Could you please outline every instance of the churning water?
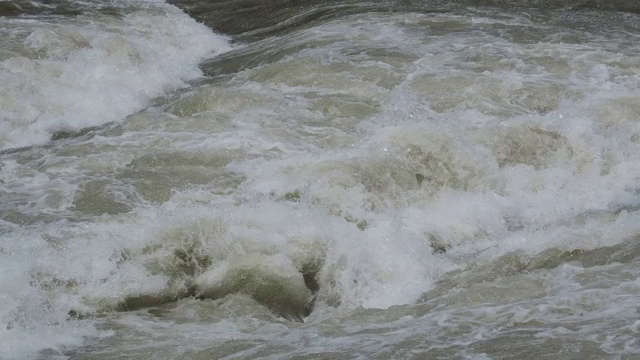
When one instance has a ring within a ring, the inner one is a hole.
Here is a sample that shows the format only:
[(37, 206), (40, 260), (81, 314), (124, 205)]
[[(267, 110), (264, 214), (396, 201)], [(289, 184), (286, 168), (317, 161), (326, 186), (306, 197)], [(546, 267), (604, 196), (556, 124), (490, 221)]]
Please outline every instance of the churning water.
[(553, 1), (494, 2), (400, 1), (396, 2), (250, 1), (124, 1), (10, 1), (0, 3), (0, 359), (638, 359), (640, 355), (640, 12), (635, 2)]

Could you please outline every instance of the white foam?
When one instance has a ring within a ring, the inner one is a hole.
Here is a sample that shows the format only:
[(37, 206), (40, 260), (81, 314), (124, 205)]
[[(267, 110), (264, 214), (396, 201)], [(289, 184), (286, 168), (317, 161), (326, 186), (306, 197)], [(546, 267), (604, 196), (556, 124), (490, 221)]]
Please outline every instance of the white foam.
[(121, 120), (128, 115), (147, 106), (152, 99), (184, 86), (190, 81), (202, 75), (198, 65), (204, 58), (214, 56), (230, 49), (227, 38), (217, 34), (190, 18), (177, 8), (163, 3), (154, 3), (134, 12), (126, 14), (122, 18), (81, 16), (76, 18), (31, 20), (4, 20), (22, 41), (24, 56), (11, 57), (0, 62), (0, 149), (46, 143), (56, 131), (76, 131), (84, 128)]

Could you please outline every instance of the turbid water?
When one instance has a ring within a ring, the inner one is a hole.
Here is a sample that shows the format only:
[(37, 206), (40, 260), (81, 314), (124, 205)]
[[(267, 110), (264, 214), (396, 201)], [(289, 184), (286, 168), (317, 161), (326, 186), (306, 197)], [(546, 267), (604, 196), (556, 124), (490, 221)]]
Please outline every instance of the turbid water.
[(13, 1), (0, 1), (0, 359), (608, 359), (640, 359), (640, 5), (635, 1), (293, 1), (91, 1)]

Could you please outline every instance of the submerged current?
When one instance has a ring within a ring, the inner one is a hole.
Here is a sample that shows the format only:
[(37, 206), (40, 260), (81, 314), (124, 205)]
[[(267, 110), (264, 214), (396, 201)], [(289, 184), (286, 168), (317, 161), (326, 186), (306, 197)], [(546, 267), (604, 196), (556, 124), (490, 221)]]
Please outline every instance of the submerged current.
[(205, 1), (145, 2), (132, 1), (60, 2), (0, 1), (0, 359), (635, 359), (640, 357), (640, 20), (636, 2), (550, 1), (298, 2)]

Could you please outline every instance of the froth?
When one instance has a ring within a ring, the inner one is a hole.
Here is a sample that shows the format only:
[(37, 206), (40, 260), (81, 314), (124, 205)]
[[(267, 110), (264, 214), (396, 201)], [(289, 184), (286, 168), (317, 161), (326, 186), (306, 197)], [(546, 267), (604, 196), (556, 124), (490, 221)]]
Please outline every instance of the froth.
[(191, 19), (174, 7), (159, 2), (137, 11), (117, 17), (87, 17), (69, 18), (62, 21), (44, 18), (36, 22), (29, 20), (7, 20), (10, 29), (22, 42), (19, 56), (13, 56), (0, 61), (0, 117), (0, 149), (46, 143), (58, 131), (73, 132), (84, 128), (121, 120), (129, 114), (145, 107), (151, 99), (186, 85), (188, 81), (201, 76), (198, 64), (203, 58), (215, 55), (230, 49), (226, 37), (214, 34), (207, 28)]

